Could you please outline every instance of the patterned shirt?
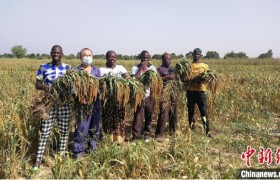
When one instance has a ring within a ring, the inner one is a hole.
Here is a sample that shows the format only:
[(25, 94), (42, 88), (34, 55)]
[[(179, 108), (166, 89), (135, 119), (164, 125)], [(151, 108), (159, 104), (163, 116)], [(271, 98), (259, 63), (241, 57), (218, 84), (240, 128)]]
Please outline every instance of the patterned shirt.
[(40, 66), (37, 73), (36, 79), (44, 82), (45, 84), (50, 85), (51, 85), (53, 81), (59, 77), (61, 77), (65, 74), (67, 70), (71, 69), (71, 66), (68, 64), (61, 63), (63, 64), (59, 66), (52, 65), (52, 63), (41, 64)]

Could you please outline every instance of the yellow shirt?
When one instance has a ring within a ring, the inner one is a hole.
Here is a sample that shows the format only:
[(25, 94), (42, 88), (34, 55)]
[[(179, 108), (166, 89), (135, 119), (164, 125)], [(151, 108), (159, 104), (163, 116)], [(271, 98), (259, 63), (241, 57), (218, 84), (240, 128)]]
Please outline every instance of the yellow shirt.
[[(208, 70), (209, 70), (209, 68), (207, 64), (203, 63), (192, 63), (192, 68), (191, 79)], [(191, 91), (205, 91), (206, 89), (206, 85), (208, 84), (204, 83), (197, 83), (191, 82), (188, 87), (187, 89)]]

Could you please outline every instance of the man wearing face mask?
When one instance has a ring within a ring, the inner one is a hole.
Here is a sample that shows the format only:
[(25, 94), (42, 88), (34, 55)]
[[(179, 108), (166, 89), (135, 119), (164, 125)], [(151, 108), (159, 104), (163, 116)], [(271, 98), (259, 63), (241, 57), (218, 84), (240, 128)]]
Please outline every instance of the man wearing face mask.
[[(99, 97), (98, 96), (94, 104), (92, 112), (92, 115), (83, 115), (84, 118), (82, 120), (80, 114), (78, 114), (77, 119), (77, 123), (76, 128), (74, 133), (73, 144), (73, 148), (74, 158), (79, 158), (83, 156), (85, 149), (86, 142), (88, 139), (88, 147), (85, 152), (89, 152), (92, 150), (96, 149), (97, 144), (98, 140), (100, 137), (100, 118), (101, 106)], [(88, 48), (84, 48), (80, 51), (80, 55), (81, 65), (77, 67), (77, 70), (80, 70), (85, 71), (90, 74), (94, 77), (99, 78), (100, 76), (100, 70), (94, 66), (92, 64), (93, 59), (93, 55), (92, 51)]]

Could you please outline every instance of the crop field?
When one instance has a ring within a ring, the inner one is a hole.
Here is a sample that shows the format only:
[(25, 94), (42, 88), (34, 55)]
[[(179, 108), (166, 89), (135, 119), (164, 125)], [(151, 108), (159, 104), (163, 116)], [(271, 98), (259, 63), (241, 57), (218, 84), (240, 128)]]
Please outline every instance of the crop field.
[[(209, 60), (201, 59), (212, 69), (217, 71), (219, 82), (217, 93), (213, 94), (207, 91), (209, 119), (213, 137), (209, 138), (204, 135), (197, 106), (195, 117), (197, 121), (195, 132), (190, 131), (188, 125), (185, 91), (180, 93), (179, 120), (178, 129), (175, 136), (170, 136), (166, 133), (163, 142), (157, 142), (153, 140), (149, 143), (139, 141), (135, 143), (129, 142), (119, 145), (110, 141), (106, 134), (95, 151), (78, 160), (71, 158), (71, 150), (66, 158), (61, 158), (57, 153), (58, 131), (55, 127), (46, 150), (40, 172), (31, 175), (31, 170), (35, 157), (40, 124), (40, 120), (33, 117), (30, 111), (31, 99), (39, 93), (35, 88), (35, 78), (39, 65), (51, 61), (47, 59), (40, 60), (22, 59), (2, 59), (0, 61), (0, 179), (17, 178), (49, 178), (78, 179), (82, 178), (97, 179), (113, 179), (117, 178), (126, 179), (143, 178), (147, 179), (194, 178), (237, 178), (239, 169), (245, 168), (264, 169), (279, 168), (280, 160), (280, 77), (280, 61), (267, 59)], [(138, 64), (140, 61), (130, 60), (120, 60), (116, 63), (122, 65), (130, 72), (133, 65)], [(130, 126), (132, 119), (132, 112), (126, 112), (127, 127), (126, 136), (130, 137)], [(72, 117), (72, 125), (70, 130), (69, 149), (70, 150), (75, 119)], [(98, 67), (105, 66), (105, 60), (94, 60), (94, 64)], [(256, 151), (251, 157), (246, 159), (247, 151), (251, 147)], [(74, 66), (79, 64), (80, 60), (62, 60)], [(160, 65), (161, 61), (157, 60), (150, 61), (156, 66)], [(158, 109), (155, 109), (154, 118), (154, 125), (157, 118)], [(173, 60), (173, 67), (178, 60)], [(241, 158), (243, 153), (245, 158)]]

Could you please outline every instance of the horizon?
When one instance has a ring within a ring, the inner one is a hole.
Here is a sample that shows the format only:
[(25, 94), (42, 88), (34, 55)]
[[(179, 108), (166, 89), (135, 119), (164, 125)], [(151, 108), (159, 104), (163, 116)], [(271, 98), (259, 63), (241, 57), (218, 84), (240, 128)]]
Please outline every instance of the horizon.
[(280, 20), (279, 1), (271, 0), (239, 0), (231, 1), (215, 0), (211, 1), (203, 0), (194, 1), (184, 0), (167, 1), (169, 0), (137, 1), (121, 0), (117, 1), (109, 0), (102, 1), (98, 0), (63, 0), (57, 1), (53, 0), (43, 1), (30, 0), (22, 1), (18, 0), (8, 1), (1, 0), (0, 5), (0, 23), (1, 27), (0, 40), (0, 54), (11, 53), (11, 48), (16, 45), (22, 45), (30, 53), (49, 54), (51, 47), (56, 44), (61, 45), (66, 55), (75, 54), (85, 47), (91, 48), (94, 54), (103, 54), (112, 49), (118, 54), (127, 55), (137, 55), (143, 50), (147, 50), (152, 55), (166, 52), (184, 55), (195, 48), (201, 48), (203, 56), (208, 51), (217, 51), (221, 57), (232, 51), (236, 53), (243, 52), (250, 58), (255, 58), (272, 48), (274, 58), (280, 58)]

